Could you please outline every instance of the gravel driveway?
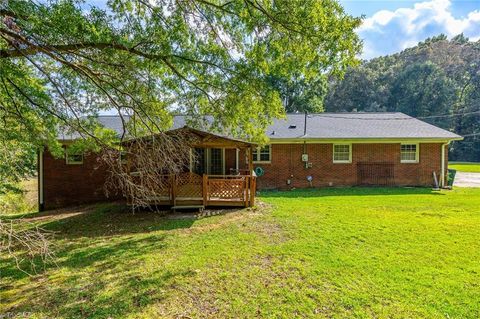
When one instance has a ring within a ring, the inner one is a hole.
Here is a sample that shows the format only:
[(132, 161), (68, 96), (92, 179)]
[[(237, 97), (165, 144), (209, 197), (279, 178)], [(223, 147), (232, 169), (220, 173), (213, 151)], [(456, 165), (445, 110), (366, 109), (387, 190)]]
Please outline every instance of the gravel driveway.
[(457, 172), (455, 177), (454, 186), (463, 187), (480, 187), (480, 173), (475, 173), (461, 172)]

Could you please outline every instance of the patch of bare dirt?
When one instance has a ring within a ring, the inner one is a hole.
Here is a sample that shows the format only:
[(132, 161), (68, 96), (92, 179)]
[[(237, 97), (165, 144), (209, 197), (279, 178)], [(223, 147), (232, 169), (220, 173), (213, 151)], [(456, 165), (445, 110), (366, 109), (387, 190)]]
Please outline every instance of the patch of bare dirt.
[(60, 220), (84, 214), (92, 213), (96, 209), (96, 205), (88, 205), (84, 206), (70, 207), (68, 208), (56, 209), (38, 213), (33, 216), (19, 219), (28, 222), (38, 222), (53, 221)]

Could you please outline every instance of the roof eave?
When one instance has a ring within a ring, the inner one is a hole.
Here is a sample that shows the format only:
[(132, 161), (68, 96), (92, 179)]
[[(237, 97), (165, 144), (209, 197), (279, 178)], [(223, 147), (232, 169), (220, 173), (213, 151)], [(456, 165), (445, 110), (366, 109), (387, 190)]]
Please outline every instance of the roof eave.
[(396, 143), (408, 141), (423, 142), (436, 142), (440, 143), (444, 142), (459, 141), (465, 139), (460, 136), (458, 137), (338, 137), (336, 138), (332, 137), (326, 138), (304, 137), (282, 138), (270, 138), (270, 143), (274, 144), (277, 143), (296, 143), (313, 142), (322, 143), (341, 142), (364, 143)]

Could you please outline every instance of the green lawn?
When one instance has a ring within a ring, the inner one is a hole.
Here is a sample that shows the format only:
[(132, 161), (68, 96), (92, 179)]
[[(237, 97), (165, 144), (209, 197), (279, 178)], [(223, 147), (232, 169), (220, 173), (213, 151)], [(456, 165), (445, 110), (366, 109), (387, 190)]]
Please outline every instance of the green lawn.
[(468, 162), (449, 162), (448, 166), (450, 169), (454, 169), (458, 171), (465, 172), (475, 172), (480, 173), (480, 163)]
[(434, 193), (427, 189), (407, 189), (353, 188), (263, 193), (261, 199), (264, 203), (256, 210), (243, 210), (201, 219), (166, 219), (154, 213), (132, 214), (112, 205), (104, 205), (92, 210), (84, 209), (64, 211), (59, 214), (26, 215), (56, 233), (57, 263), (31, 278), (18, 270), (5, 259), (0, 260), (0, 313), (27, 311), (34, 318), (359, 318), (480, 318), (480, 189), (466, 188)]

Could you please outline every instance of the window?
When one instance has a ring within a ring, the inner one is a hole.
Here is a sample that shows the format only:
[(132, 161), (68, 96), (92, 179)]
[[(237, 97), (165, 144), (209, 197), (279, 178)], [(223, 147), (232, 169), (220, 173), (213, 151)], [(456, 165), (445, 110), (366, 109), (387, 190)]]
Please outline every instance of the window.
[(333, 147), (333, 162), (336, 163), (351, 163), (351, 145), (349, 144), (334, 144)]
[(209, 151), (209, 156), (210, 156), (209, 160), (210, 164), (210, 168), (209, 173), (215, 175), (219, 175), (223, 174), (223, 160), (222, 149), (218, 148), (211, 148)]
[(77, 164), (83, 164), (83, 154), (76, 153), (72, 153), (66, 152), (66, 164), (70, 165)]
[(271, 160), (271, 146), (269, 145), (264, 145), (266, 146), (255, 148), (253, 150), (253, 162), (270, 162)]
[(418, 144), (402, 144), (401, 147), (401, 163), (417, 163), (418, 161), (418, 151), (419, 149)]

